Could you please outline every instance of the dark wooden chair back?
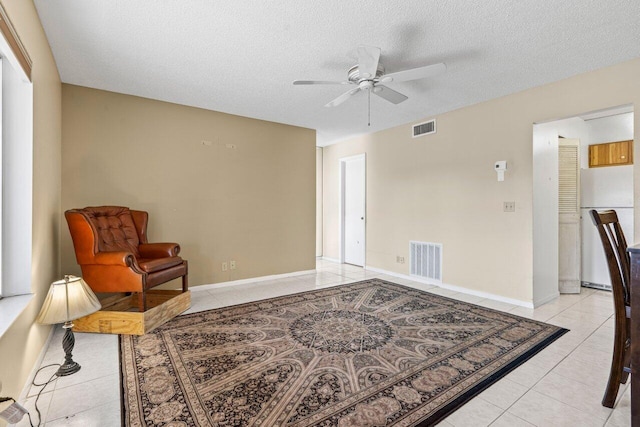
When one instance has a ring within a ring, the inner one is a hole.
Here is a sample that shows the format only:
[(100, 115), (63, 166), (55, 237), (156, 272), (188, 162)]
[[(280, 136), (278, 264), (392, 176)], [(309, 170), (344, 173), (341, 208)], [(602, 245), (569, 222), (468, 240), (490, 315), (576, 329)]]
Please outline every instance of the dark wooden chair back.
[(590, 210), (593, 221), (598, 230), (603, 246), (608, 266), (612, 287), (615, 315), (615, 324), (614, 347), (609, 379), (602, 402), (603, 406), (612, 408), (615, 403), (620, 384), (626, 382), (629, 376), (630, 356), (630, 257), (627, 251), (627, 243), (615, 210), (600, 211)]
[(627, 250), (627, 243), (622, 229), (618, 220), (617, 213), (613, 210), (597, 212), (595, 209), (590, 211), (594, 223), (598, 230), (604, 249), (612, 284), (612, 291), (614, 295), (614, 302), (617, 306), (618, 299), (624, 306), (630, 303), (629, 283), (630, 273), (630, 259)]

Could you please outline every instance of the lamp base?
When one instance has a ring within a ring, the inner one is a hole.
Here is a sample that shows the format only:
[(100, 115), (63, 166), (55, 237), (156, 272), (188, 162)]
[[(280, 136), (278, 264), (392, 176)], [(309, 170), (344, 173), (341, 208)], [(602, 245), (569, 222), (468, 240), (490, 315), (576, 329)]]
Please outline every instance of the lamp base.
[(63, 326), (65, 330), (65, 334), (62, 342), (65, 353), (65, 361), (60, 367), (57, 372), (57, 376), (67, 376), (75, 373), (79, 371), (81, 367), (78, 363), (72, 360), (72, 351), (75, 343), (75, 339), (72, 330), (73, 325), (71, 321), (67, 321)]
[(56, 373), (57, 376), (67, 376), (73, 374), (77, 372), (81, 369), (81, 367), (77, 362), (73, 361), (70, 362), (72, 363), (66, 363), (66, 362), (62, 365), (60, 367)]

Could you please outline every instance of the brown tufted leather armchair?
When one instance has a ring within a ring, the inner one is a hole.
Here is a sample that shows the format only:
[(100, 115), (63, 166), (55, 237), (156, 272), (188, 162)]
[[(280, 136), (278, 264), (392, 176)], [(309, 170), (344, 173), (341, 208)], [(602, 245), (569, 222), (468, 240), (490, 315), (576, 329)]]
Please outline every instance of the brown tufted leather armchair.
[(146, 291), (153, 287), (177, 278), (182, 278), (182, 289), (185, 293), (188, 288), (188, 268), (187, 261), (178, 256), (181, 247), (175, 243), (148, 243), (147, 238), (148, 212), (132, 210), (126, 207), (106, 206), (67, 210), (65, 214), (75, 249), (77, 262), (81, 266), (83, 279), (96, 292), (138, 292), (139, 311), (147, 311)]

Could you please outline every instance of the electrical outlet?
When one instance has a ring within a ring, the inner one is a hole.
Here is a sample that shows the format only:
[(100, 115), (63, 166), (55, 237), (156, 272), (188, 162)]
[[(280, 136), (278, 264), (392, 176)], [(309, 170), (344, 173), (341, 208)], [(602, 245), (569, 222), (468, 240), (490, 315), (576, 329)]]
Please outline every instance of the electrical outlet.
[(514, 201), (512, 202), (504, 202), (503, 212), (515, 212), (515, 203)]
[(222, 265), (222, 271), (227, 271), (228, 269), (228, 264), (227, 262), (223, 262)]
[(403, 256), (397, 256), (396, 258), (396, 262), (402, 264), (406, 263), (405, 262), (405, 260)]
[(231, 270), (232, 270), (236, 269), (236, 262), (233, 260), (232, 259), (229, 263), (229, 266)]
[(230, 149), (236, 149), (236, 145), (231, 143), (228, 143), (224, 145), (227, 147), (225, 148)]

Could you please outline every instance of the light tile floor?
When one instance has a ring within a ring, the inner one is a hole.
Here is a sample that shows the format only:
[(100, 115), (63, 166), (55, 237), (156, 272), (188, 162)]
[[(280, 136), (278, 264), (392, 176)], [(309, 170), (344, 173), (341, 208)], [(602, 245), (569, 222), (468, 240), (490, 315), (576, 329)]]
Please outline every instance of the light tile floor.
[[(446, 296), (566, 327), (571, 331), (458, 410), (439, 425), (443, 427), (458, 426), (540, 426), (603, 426), (614, 427), (630, 425), (630, 390), (627, 384), (622, 386), (615, 409), (604, 408), (600, 403), (608, 376), (613, 336), (613, 305), (611, 293), (583, 288), (580, 295), (565, 295), (534, 310), (367, 271), (357, 267), (318, 260), (316, 273), (281, 279), (230, 286), (192, 288), (192, 306), (187, 312), (193, 312), (320, 288), (376, 277)], [(120, 419), (118, 336), (77, 333), (74, 359), (82, 365), (81, 371), (68, 377), (59, 378), (47, 387), (38, 403), (46, 427), (63, 426), (119, 426)], [(61, 363), (64, 354), (61, 345), (63, 330), (57, 328), (41, 364)], [(34, 402), (40, 387), (31, 387), (24, 403), (37, 424)], [(45, 382), (57, 368), (51, 367), (42, 371), (36, 381)], [(18, 426), (29, 426), (26, 416)]]

